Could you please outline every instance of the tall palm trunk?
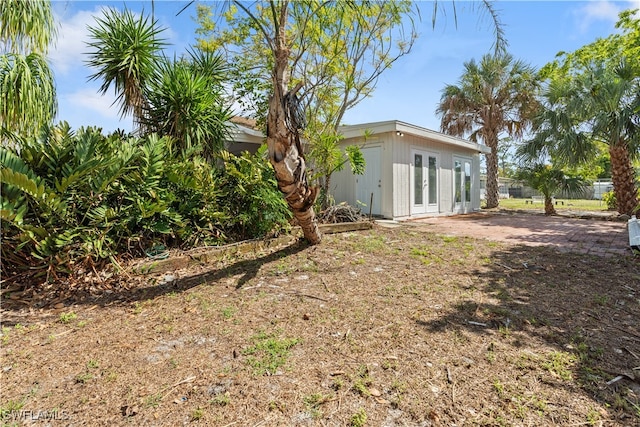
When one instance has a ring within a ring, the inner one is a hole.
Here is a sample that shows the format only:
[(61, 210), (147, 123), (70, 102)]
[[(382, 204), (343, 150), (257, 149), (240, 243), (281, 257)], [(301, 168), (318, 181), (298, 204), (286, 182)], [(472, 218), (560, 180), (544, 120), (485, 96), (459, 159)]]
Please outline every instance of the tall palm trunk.
[(267, 142), (271, 164), (274, 169), (279, 188), (303, 231), (305, 238), (312, 244), (320, 243), (321, 237), (313, 207), (317, 196), (317, 187), (309, 187), (306, 172), (306, 166), (296, 122), (292, 118), (292, 114), (290, 101), (295, 95), (295, 89), (291, 92), (287, 92), (289, 77), (288, 71), (289, 51), (286, 41), (284, 28), (287, 20), (287, 2), (283, 2), (280, 6), (280, 29), (274, 42), (274, 48), (275, 63), (273, 73), (274, 93), (270, 100), (267, 121)]
[(557, 213), (553, 204), (553, 200), (551, 196), (544, 195), (545, 211), (545, 215), (556, 215), (556, 213)]
[(497, 208), (499, 204), (498, 172), (499, 174), (498, 163), (498, 141), (497, 134), (492, 131), (488, 131), (485, 140), (485, 144), (491, 149), (490, 153), (486, 155), (487, 170), (486, 187), (485, 193), (486, 201), (486, 208)]
[(613, 185), (616, 198), (617, 209), (620, 214), (632, 215), (638, 204), (637, 190), (635, 186), (635, 173), (630, 158), (628, 149), (626, 144), (621, 143), (616, 145), (610, 144), (609, 151), (611, 160), (612, 178)]

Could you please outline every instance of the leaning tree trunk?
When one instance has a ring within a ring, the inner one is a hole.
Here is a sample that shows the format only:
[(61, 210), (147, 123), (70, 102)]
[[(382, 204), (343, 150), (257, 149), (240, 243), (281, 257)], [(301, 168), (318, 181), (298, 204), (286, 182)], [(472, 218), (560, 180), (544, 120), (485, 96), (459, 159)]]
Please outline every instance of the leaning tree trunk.
[(612, 178), (618, 213), (623, 214), (632, 215), (638, 204), (637, 190), (635, 186), (635, 172), (631, 162), (627, 145), (623, 143), (616, 145), (609, 145), (609, 151), (611, 159)]
[(305, 161), (299, 135), (300, 127), (293, 106), (295, 93), (300, 86), (290, 92), (287, 91), (289, 79), (288, 69), (289, 59), (289, 49), (286, 42), (285, 29), (287, 18), (287, 2), (280, 3), (279, 30), (274, 41), (273, 51), (275, 62), (272, 76), (274, 87), (273, 95), (270, 100), (267, 121), (267, 139), (270, 161), (275, 171), (275, 175), (279, 188), (303, 231), (305, 238), (312, 244), (320, 243), (321, 237), (313, 207), (317, 196), (317, 187), (310, 187), (307, 178)]

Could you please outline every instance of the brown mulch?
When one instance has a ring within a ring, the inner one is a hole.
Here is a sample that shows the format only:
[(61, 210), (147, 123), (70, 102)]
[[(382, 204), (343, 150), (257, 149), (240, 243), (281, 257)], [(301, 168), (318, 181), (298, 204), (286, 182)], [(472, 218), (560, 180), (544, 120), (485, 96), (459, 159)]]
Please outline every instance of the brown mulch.
[(301, 242), (255, 254), (223, 258), (214, 263), (152, 276), (89, 276), (74, 283), (74, 297), (47, 287), (25, 290), (14, 284), (3, 286), (0, 374), (0, 413), (4, 423), (21, 425), (164, 426), (189, 425), (225, 426), (356, 425), (385, 426), (528, 426), (579, 425), (640, 426), (640, 262), (631, 255), (605, 258), (461, 237), (442, 236), (416, 225), (326, 235), (320, 245), (311, 247)]

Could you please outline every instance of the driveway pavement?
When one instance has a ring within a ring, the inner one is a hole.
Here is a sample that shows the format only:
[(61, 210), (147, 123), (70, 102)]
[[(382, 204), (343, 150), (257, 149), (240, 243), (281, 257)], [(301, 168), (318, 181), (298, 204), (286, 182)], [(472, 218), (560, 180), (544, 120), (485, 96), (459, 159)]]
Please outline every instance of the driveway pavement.
[(539, 214), (488, 211), (471, 214), (441, 217), (433, 217), (410, 221), (405, 224), (427, 227), (437, 233), (449, 235), (459, 235), (533, 246), (551, 246), (562, 252), (576, 252), (603, 256), (624, 255), (631, 255), (626, 221), (610, 220), (595, 217), (590, 219), (562, 216), (547, 216)]

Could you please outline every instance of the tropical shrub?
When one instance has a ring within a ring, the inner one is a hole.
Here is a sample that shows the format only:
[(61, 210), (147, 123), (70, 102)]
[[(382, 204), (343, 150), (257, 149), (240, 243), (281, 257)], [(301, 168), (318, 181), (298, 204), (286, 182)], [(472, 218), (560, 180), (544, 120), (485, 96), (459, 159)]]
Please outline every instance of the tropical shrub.
[(23, 265), (56, 271), (73, 270), (73, 265), (80, 260), (95, 261), (111, 258), (122, 248), (144, 247), (146, 242), (171, 233), (172, 227), (183, 225), (182, 217), (170, 209), (165, 189), (161, 185), (168, 140), (151, 137), (144, 139), (131, 138), (123, 139), (116, 135), (105, 137), (96, 128), (80, 128), (76, 133), (65, 123), (57, 127), (45, 130), (37, 137), (21, 140), (19, 150), (0, 147), (2, 194), (1, 218), (4, 222), (2, 230), (2, 254), (4, 259), (12, 259), (16, 266)]
[(617, 210), (617, 206), (615, 192), (613, 191), (609, 191), (602, 194), (602, 200), (605, 204), (607, 208), (607, 210)]
[[(351, 166), (352, 174), (361, 175), (365, 172), (366, 163), (359, 146), (351, 145), (347, 146), (343, 152), (338, 143), (344, 138), (335, 132), (330, 131), (321, 133), (315, 136), (308, 155), (310, 162), (315, 173), (311, 178), (312, 182), (317, 182), (320, 188), (320, 193), (317, 201), (319, 210), (325, 210), (334, 203), (330, 193), (331, 180), (333, 173), (343, 170), (347, 163)], [(365, 140), (369, 135), (365, 134)]]
[(222, 159), (224, 163), (224, 172), (220, 178), (220, 183), (223, 199), (220, 203), (224, 205), (231, 219), (227, 225), (228, 229), (234, 231), (236, 236), (253, 237), (263, 236), (269, 233), (276, 233), (286, 227), (293, 215), (278, 189), (273, 169), (267, 159), (267, 146), (263, 144), (255, 155), (245, 152), (238, 157), (224, 151), (220, 153)]
[(515, 175), (515, 179), (520, 180), (532, 188), (538, 191), (544, 196), (545, 208), (545, 214), (550, 215), (556, 214), (552, 199), (556, 195), (564, 193), (571, 197), (583, 197), (589, 183), (580, 177), (574, 176), (568, 176), (564, 171), (553, 166), (539, 163), (535, 163), (519, 169)]
[(17, 274), (20, 266), (44, 273), (74, 272), (79, 265), (97, 263), (124, 257), (143, 256), (148, 249), (160, 244), (169, 247), (224, 243), (229, 241), (262, 236), (269, 231), (287, 224), (288, 211), (277, 191), (270, 166), (262, 157), (224, 155), (224, 168), (217, 167), (198, 156), (171, 156), (173, 139), (152, 134), (144, 138), (115, 134), (104, 136), (96, 128), (81, 128), (75, 133), (64, 123), (41, 133), (39, 137), (27, 138), (19, 142), (20, 150), (0, 146), (0, 165), (2, 238), (3, 274), (10, 276)]
[(144, 89), (148, 104), (142, 122), (148, 131), (173, 137), (177, 150), (188, 151), (197, 149), (202, 156), (211, 160), (219, 150), (223, 148), (223, 142), (229, 139), (228, 122), (232, 115), (231, 111), (225, 104), (223, 89), (226, 68), (222, 58), (211, 53), (191, 50), (188, 57), (172, 61), (166, 58), (156, 64), (157, 70)]

